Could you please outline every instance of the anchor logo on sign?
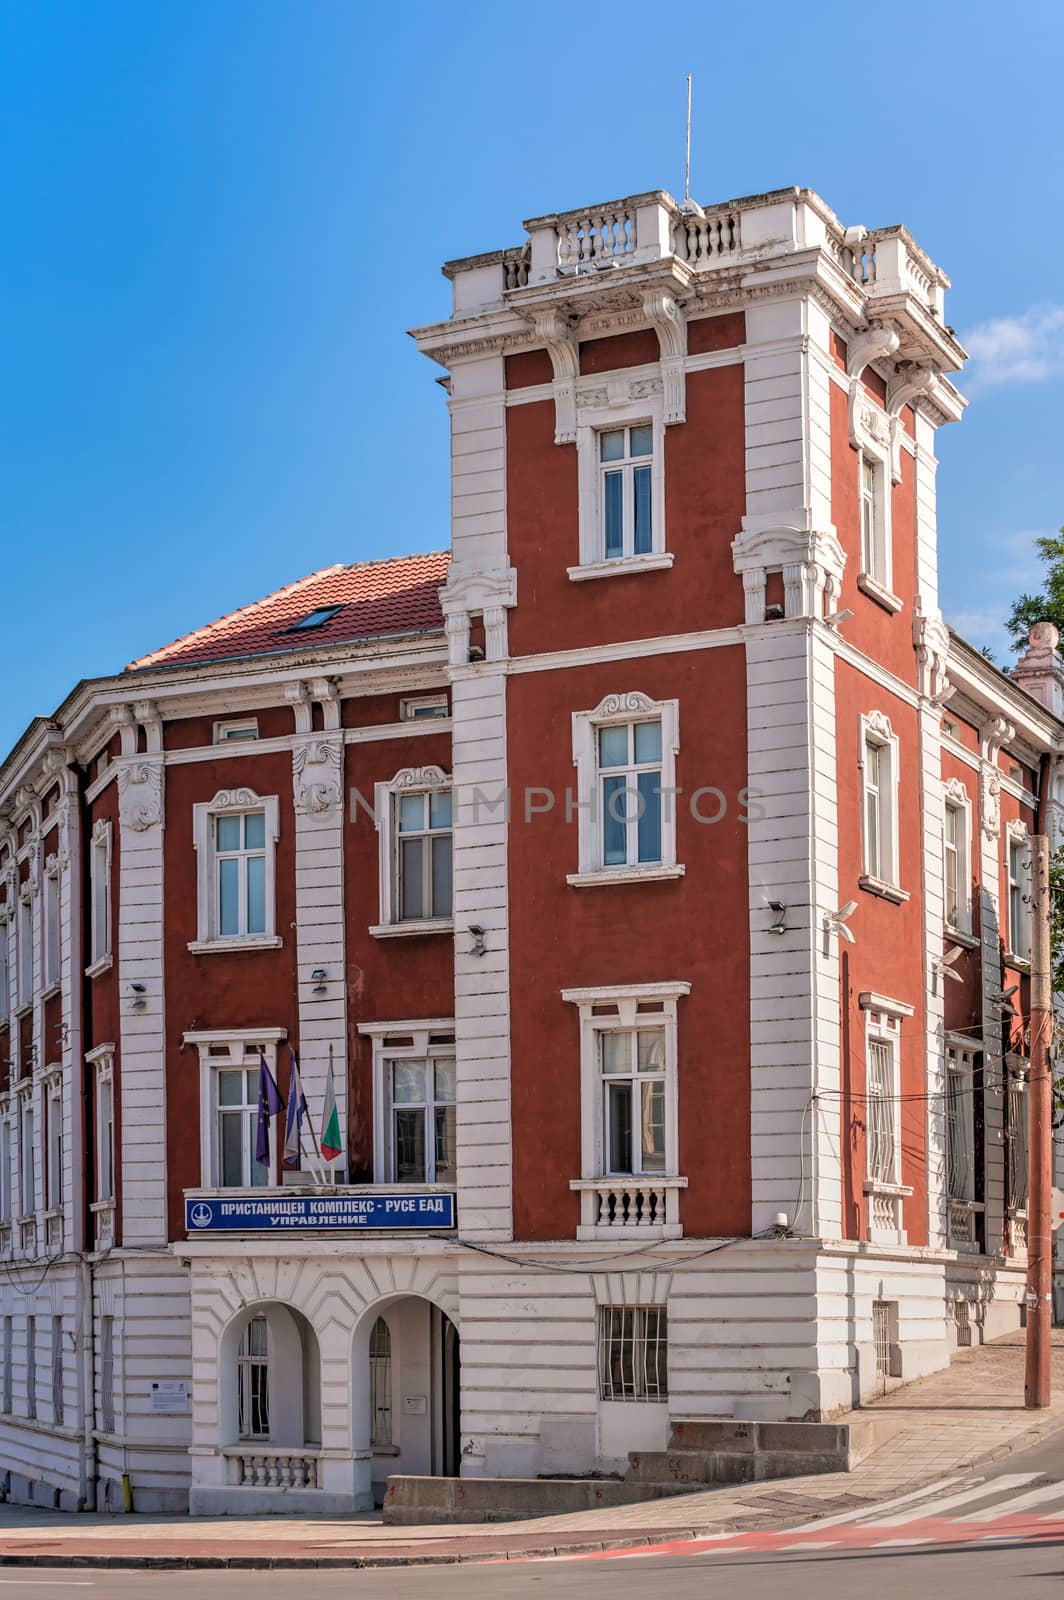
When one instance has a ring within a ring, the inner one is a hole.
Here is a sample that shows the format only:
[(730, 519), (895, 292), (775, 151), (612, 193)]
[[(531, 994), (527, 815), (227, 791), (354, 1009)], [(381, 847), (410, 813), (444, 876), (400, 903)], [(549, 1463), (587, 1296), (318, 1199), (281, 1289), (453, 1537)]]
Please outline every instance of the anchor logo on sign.
[(200, 1228), (208, 1226), (212, 1220), (213, 1214), (211, 1207), (203, 1202), (197, 1202), (190, 1210), (190, 1220), (195, 1227)]

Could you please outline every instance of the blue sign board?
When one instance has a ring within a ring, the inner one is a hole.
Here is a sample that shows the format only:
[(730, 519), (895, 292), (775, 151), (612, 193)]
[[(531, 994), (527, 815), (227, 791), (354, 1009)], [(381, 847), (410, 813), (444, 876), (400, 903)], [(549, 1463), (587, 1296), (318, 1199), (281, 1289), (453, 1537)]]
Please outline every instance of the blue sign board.
[(455, 1228), (455, 1196), (450, 1193), (428, 1193), (361, 1195), (340, 1194), (286, 1195), (283, 1191), (260, 1197), (242, 1196), (185, 1199), (185, 1224), (190, 1235), (224, 1231), (245, 1232), (299, 1230), (443, 1230)]

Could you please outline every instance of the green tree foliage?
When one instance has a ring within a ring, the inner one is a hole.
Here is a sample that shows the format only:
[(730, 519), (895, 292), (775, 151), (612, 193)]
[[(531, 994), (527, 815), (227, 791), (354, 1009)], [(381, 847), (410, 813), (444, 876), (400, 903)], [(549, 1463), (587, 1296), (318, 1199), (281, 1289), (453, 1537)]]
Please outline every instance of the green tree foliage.
[(1026, 646), (1030, 628), (1034, 623), (1045, 620), (1053, 621), (1064, 639), (1064, 527), (1054, 536), (1039, 537), (1035, 542), (1039, 557), (1046, 569), (1041, 594), (1023, 594), (1015, 601), (1005, 625), (1017, 652)]

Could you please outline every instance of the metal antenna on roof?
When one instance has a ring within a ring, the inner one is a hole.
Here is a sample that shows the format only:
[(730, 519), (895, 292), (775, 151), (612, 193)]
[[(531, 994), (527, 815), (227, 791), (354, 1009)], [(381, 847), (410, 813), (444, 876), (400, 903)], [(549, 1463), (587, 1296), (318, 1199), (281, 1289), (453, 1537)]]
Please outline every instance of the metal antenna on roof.
[(692, 85), (692, 74), (686, 74), (687, 96), (685, 154), (684, 211), (690, 208), (690, 169), (691, 135)]

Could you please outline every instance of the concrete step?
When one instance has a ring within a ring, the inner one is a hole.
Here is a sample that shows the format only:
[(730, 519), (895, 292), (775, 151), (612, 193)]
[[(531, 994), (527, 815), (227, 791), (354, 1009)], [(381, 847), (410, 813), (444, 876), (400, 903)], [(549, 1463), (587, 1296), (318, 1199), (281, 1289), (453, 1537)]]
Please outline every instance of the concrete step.
[(705, 1484), (740, 1483), (851, 1470), (876, 1448), (892, 1429), (891, 1424), (862, 1418), (840, 1423), (766, 1422), (733, 1419), (674, 1418), (671, 1422), (670, 1447), (664, 1452), (631, 1452), (625, 1482), (644, 1484), (670, 1482), (689, 1487)]

